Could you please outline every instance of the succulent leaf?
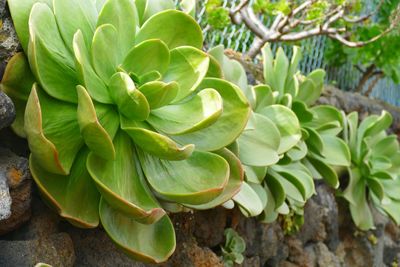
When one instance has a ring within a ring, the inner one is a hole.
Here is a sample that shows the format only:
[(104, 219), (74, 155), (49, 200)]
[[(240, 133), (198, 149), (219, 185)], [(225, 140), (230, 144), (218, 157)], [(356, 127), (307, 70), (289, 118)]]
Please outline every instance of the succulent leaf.
[(150, 116), (147, 121), (155, 128), (161, 132), (170, 135), (180, 135), (197, 131), (205, 128), (215, 123), (221, 115), (223, 111), (223, 107), (222, 98), (216, 90), (212, 89), (204, 89), (192, 98), (185, 102), (180, 104), (167, 105), (167, 106), (152, 111)]
[(228, 182), (229, 178), (229, 163), (222, 157), (213, 153), (194, 151), (188, 159), (177, 161), (172, 161), (162, 160), (139, 150), (139, 158), (142, 165), (146, 177), (150, 185), (160, 198), (169, 201), (194, 205), (200, 205), (211, 201), (221, 194)]
[(160, 219), (165, 213), (151, 194), (150, 190), (147, 186), (138, 163), (138, 159), (134, 147), (127, 134), (120, 131), (114, 139), (114, 145), (116, 152), (116, 160), (105, 160), (92, 153), (88, 156), (87, 167), (89, 172), (96, 184), (103, 198), (116, 209), (134, 218), (142, 223), (150, 224)]
[(190, 46), (196, 48), (201, 49), (203, 44), (203, 38), (201, 29), (194, 19), (182, 12), (174, 10), (167, 10), (156, 14), (148, 19), (142, 26), (136, 36), (136, 45), (146, 40), (153, 39), (158, 39), (162, 41), (171, 49), (182, 46)]
[(98, 208), (100, 196), (86, 168), (86, 161), (89, 151), (84, 148), (78, 154), (73, 164), (69, 175), (65, 176), (46, 171), (38, 162), (35, 156), (31, 155), (29, 160), (31, 173), (41, 192), (43, 197), (60, 213), (60, 215), (76, 226), (84, 228), (94, 228), (98, 226), (99, 221)]
[(159, 220), (152, 224), (143, 224), (113, 208), (103, 199), (101, 199), (99, 211), (102, 225), (108, 234), (118, 247), (128, 255), (134, 259), (151, 263), (159, 263), (165, 261), (171, 256), (175, 249), (176, 244), (174, 228), (168, 216), (164, 216)]

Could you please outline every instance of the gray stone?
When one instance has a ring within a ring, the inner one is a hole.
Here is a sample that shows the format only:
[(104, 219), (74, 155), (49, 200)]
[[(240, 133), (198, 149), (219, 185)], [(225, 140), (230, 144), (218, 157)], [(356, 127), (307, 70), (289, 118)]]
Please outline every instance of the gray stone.
[(45, 238), (25, 241), (12, 241), (0, 240), (0, 266), (33, 266), (37, 263), (42, 262), (55, 266), (63, 266), (68, 267), (74, 265), (75, 257), (72, 241), (68, 234), (64, 233), (58, 233)]
[(13, 26), (12, 20), (8, 11), (5, 7), (5, 0), (0, 0), (0, 14), (2, 22), (1, 24), (0, 31), (0, 73), (2, 78), (7, 63), (12, 56), (17, 52), (21, 50), (21, 47), (17, 35)]
[(296, 237), (300, 239), (305, 244), (310, 241), (317, 242), (322, 241), (326, 242), (331, 250), (335, 250), (339, 242), (338, 209), (334, 193), (326, 184), (322, 183), (316, 185), (317, 194), (307, 201), (304, 214), (304, 223)]
[(11, 125), (15, 118), (15, 109), (13, 104), (10, 98), (5, 94), (1, 91), (0, 92), (0, 129), (2, 129)]
[(194, 217), (195, 222), (194, 229), (194, 235), (196, 238), (196, 240), (201, 246), (214, 247), (222, 243), (224, 238), (224, 231), (226, 226), (227, 214), (225, 209), (221, 207), (214, 209), (205, 211), (195, 212)]
[(339, 258), (333, 253), (332, 253), (324, 243), (320, 242), (317, 243), (317, 244), (309, 246), (304, 249), (309, 253), (309, 257), (311, 260), (312, 266), (325, 267), (325, 266), (334, 267), (341, 267), (342, 265)]
[(27, 159), (18, 156), (6, 149), (0, 148), (0, 181), (7, 184), (7, 186), (3, 186), (0, 197), (0, 201), (2, 220), (0, 220), (0, 234), (4, 234), (16, 229), (28, 220), (29, 220), (31, 213), (31, 190), (32, 182), (29, 170)]
[(287, 257), (287, 247), (283, 241), (284, 239), (284, 235), (282, 230), (278, 223), (266, 224), (259, 223), (255, 218), (247, 218), (241, 217), (238, 225), (236, 230), (239, 234), (246, 242), (246, 246), (245, 257), (251, 257), (258, 256), (260, 259), (260, 264), (263, 265), (270, 259), (275, 258), (271, 261), (275, 262)]

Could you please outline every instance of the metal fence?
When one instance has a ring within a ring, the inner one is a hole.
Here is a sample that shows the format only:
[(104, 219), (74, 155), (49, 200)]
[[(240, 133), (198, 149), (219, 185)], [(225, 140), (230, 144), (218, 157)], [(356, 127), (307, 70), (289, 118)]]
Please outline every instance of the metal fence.
[[(317, 68), (323, 68), (327, 70), (327, 78), (326, 82), (335, 85), (343, 90), (352, 91), (357, 86), (358, 82), (361, 77), (361, 73), (349, 62), (338, 68), (331, 67), (326, 64), (324, 57), (327, 39), (323, 36), (318, 36), (308, 39), (299, 42), (303, 52), (303, 59), (300, 63), (300, 68), (302, 72), (307, 73)], [(211, 47), (222, 44), (226, 47), (242, 53), (246, 53), (253, 42), (254, 36), (244, 25), (231, 25), (221, 30), (216, 30), (209, 27), (207, 23), (205, 8), (208, 0), (199, 0), (197, 10), (197, 20), (204, 30), (203, 31), (206, 47)], [(389, 79), (382, 79), (376, 85), (370, 96), (376, 98), (383, 100), (393, 105), (400, 106), (400, 85), (396, 85)], [(291, 53), (290, 44), (274, 43), (272, 46), (273, 50), (280, 46), (290, 55)], [(366, 0), (364, 5), (367, 12), (374, 8), (374, 0)], [(240, 1), (238, 0), (223, 0), (224, 7), (230, 7)], [(270, 22), (267, 17), (262, 17), (264, 23), (268, 25)], [(370, 81), (365, 85), (364, 90), (368, 88)]]

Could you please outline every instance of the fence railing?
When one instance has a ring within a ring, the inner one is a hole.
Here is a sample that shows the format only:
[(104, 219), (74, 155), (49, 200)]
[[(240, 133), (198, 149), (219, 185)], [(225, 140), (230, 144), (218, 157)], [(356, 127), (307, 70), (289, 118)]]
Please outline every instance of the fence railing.
[[(303, 52), (303, 59), (300, 63), (300, 68), (302, 72), (307, 73), (317, 68), (323, 68), (327, 70), (327, 83), (333, 84), (343, 90), (350, 91), (355, 89), (361, 77), (360, 72), (349, 62), (338, 68), (328, 66), (324, 58), (327, 39), (323, 36), (317, 36), (312, 38), (304, 40), (299, 43)], [(197, 10), (197, 20), (204, 30), (203, 31), (206, 47), (211, 47), (222, 44), (226, 47), (245, 54), (249, 49), (254, 39), (254, 35), (243, 25), (231, 25), (221, 30), (215, 30), (208, 26), (207, 23), (205, 8), (208, 0), (199, 0)], [(389, 79), (384, 78), (378, 82), (371, 93), (371, 97), (377, 98), (385, 101), (393, 105), (400, 106), (400, 85), (396, 85)], [(277, 47), (282, 46), (286, 52), (290, 54), (290, 44), (274, 43), (271, 48), (275, 51)], [(374, 8), (374, 0), (365, 0), (365, 7), (366, 11), (370, 10)], [(240, 1), (238, 0), (224, 0), (223, 5), (228, 8)], [(368, 88), (371, 81), (365, 84), (364, 91)], [(268, 18), (262, 18), (267, 25), (269, 23)]]

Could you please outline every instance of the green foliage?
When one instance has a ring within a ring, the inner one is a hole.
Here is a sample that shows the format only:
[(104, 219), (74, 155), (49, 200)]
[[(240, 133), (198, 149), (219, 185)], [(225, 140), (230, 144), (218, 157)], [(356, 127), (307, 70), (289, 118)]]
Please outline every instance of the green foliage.
[(207, 2), (206, 7), (207, 19), (207, 23), (215, 29), (222, 29), (226, 27), (231, 23), (230, 19), (229, 12), (226, 8), (222, 7), (222, 0), (211, 0)]
[(343, 130), (343, 117), (337, 109), (327, 106), (312, 106), (319, 97), (322, 91), (325, 73), (321, 70), (316, 70), (307, 76), (299, 74), (298, 66), (301, 56), (300, 49), (295, 47), (290, 61), (281, 48), (274, 57), (268, 44), (263, 50), (264, 66), (264, 84), (249, 87), (245, 72), (239, 63), (224, 56), (222, 47), (216, 47), (209, 52), (222, 66), (224, 77), (239, 86), (247, 97), (252, 106), (253, 112), (247, 125), (240, 137), (236, 140), (235, 151), (244, 166), (246, 180), (241, 190), (233, 199), (246, 216), (259, 216), (265, 222), (272, 222), (281, 214), (287, 215), (292, 212), (297, 216), (302, 217), (304, 204), (315, 192), (313, 178), (324, 179), (330, 185), (336, 189), (339, 185), (339, 180), (333, 166), (350, 166), (350, 153), (346, 145), (337, 135)]
[(360, 123), (358, 123), (358, 114), (354, 112), (348, 115), (346, 119), (346, 126), (343, 136), (350, 149), (352, 158), (352, 166), (348, 169), (349, 177), (349, 182), (341, 195), (348, 201), (353, 220), (358, 227), (363, 230), (374, 229), (374, 223), (371, 208), (373, 206), (382, 213), (390, 217), (398, 224), (400, 223), (399, 211), (400, 209), (400, 201), (398, 193), (400, 186), (400, 181), (399, 177), (400, 169), (400, 147), (396, 135), (388, 135), (385, 130), (392, 124), (392, 118), (390, 114), (384, 111), (380, 116), (376, 115), (372, 115), (366, 118)]
[(224, 231), (225, 241), (225, 243), (223, 247), (221, 247), (224, 264), (224, 266), (231, 267), (235, 265), (235, 263), (238, 264), (242, 264), (244, 258), (243, 254), (246, 248), (246, 244), (242, 237), (234, 230), (231, 228), (229, 228)]
[[(385, 76), (391, 79), (396, 83), (400, 83), (400, 52), (398, 48), (400, 45), (400, 35), (398, 29), (385, 35), (376, 41), (362, 47), (356, 49), (346, 47), (336, 41), (330, 40), (328, 42), (327, 49), (325, 56), (330, 66), (339, 66), (346, 62), (350, 61), (353, 65), (357, 65), (366, 70), (369, 66), (374, 66), (374, 70), (379, 70), (383, 72)], [(353, 30), (352, 32), (352, 38), (355, 40), (368, 40), (376, 36), (389, 27), (391, 16), (400, 3), (400, 0), (394, 0), (390, 1), (384, 1), (384, 2), (378, 13), (376, 22), (369, 20), (363, 26)]]
[(168, 207), (184, 207), (207, 209), (223, 204), (234, 196), (242, 185), (243, 175), (238, 158), (225, 148), (239, 136), (249, 117), (250, 108), (242, 92), (232, 84), (222, 79), (220, 75), (210, 75), (213, 64), (207, 54), (202, 51), (203, 39), (201, 29), (189, 14), (193, 14), (194, 1), (182, 1), (181, 6), (185, 12), (175, 10), (174, 1), (134, 0), (82, 1), (78, 0), (41, 1), (37, 0), (8, 0), (10, 9), (24, 52), (16, 55), (10, 60), (2, 82), (2, 89), (13, 98), (18, 108), (18, 117), (13, 127), (16, 133), (27, 138), (31, 152), (29, 161), (32, 174), (45, 200), (67, 220), (77, 227), (94, 228), (100, 223), (118, 247), (135, 259), (155, 263), (165, 261), (175, 250), (175, 237), (173, 225), (167, 215)]

